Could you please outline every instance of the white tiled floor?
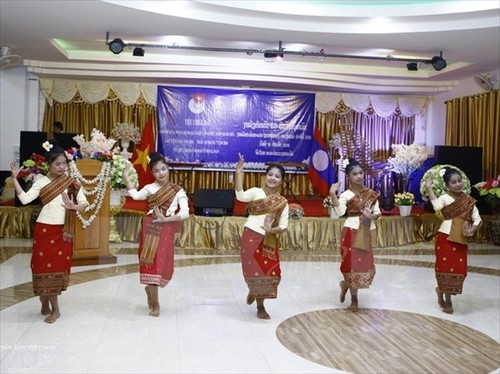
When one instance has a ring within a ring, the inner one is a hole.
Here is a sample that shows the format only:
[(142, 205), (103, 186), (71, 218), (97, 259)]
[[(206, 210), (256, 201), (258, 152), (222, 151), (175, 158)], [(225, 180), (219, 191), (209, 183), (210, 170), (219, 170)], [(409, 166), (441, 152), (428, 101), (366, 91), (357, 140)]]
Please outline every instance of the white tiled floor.
[[(289, 351), (277, 340), (275, 333), (278, 324), (291, 316), (313, 310), (346, 307), (338, 302), (339, 263), (331, 262), (282, 262), (282, 281), (279, 287), (278, 299), (266, 301), (266, 306), (273, 319), (269, 321), (257, 320), (255, 306), (245, 305), (247, 289), (242, 277), (240, 263), (180, 267), (176, 268), (173, 281), (165, 288), (160, 290), (161, 315), (158, 319), (148, 316), (144, 288), (138, 283), (138, 273), (116, 276), (72, 286), (60, 298), (62, 317), (52, 325), (45, 324), (39, 312), (40, 305), (37, 298), (32, 298), (1, 311), (1, 373), (335, 373), (340, 371), (310, 362)], [(455, 315), (446, 315), (436, 306), (434, 270), (429, 268), (389, 265), (378, 265), (374, 283), (370, 289), (360, 291), (360, 307), (398, 310), (429, 315), (454, 321), (476, 329), (500, 341), (500, 277), (472, 273), (466, 278), (463, 295), (454, 298)], [(29, 255), (19, 254), (0, 265), (2, 288), (30, 281)], [(474, 265), (498, 269), (500, 255), (477, 255), (473, 260)], [(119, 265), (137, 262), (136, 255), (118, 255)], [(420, 256), (402, 257), (406, 259), (425, 260)], [(85, 271), (90, 267), (79, 267), (73, 271)]]

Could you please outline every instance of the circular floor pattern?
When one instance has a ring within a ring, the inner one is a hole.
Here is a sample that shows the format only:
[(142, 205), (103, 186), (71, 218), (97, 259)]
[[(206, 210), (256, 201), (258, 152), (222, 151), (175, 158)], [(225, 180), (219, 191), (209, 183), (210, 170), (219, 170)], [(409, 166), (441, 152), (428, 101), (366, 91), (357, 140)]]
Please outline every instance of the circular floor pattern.
[(356, 373), (488, 373), (500, 367), (500, 344), (481, 332), (457, 323), (434, 317), (405, 312), (375, 309), (360, 309), (356, 314), (343, 309), (328, 309), (299, 314), (285, 320), (277, 327), (276, 334), (279, 341), (292, 352), (310, 361), (339, 370)]

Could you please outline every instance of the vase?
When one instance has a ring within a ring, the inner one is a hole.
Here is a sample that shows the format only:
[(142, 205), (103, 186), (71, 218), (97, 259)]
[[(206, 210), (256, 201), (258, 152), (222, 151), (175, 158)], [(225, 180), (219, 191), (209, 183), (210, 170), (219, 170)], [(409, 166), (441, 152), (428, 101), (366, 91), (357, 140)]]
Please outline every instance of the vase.
[(128, 152), (128, 149), (130, 145), (130, 139), (125, 138), (121, 138), (123, 139), (120, 139), (121, 147), (122, 147), (121, 156), (128, 160), (129, 159), (131, 158), (132, 154), (133, 153)]
[(111, 189), (110, 194), (110, 223), (109, 236), (108, 241), (118, 243), (122, 243), (121, 237), (117, 229), (116, 219), (115, 217), (122, 209), (125, 199), (125, 189)]
[(332, 218), (339, 218), (339, 217), (335, 209), (333, 208), (328, 208), (329, 213), (329, 217)]
[(402, 205), (398, 207), (401, 216), (410, 216), (412, 208), (412, 206), (410, 205)]

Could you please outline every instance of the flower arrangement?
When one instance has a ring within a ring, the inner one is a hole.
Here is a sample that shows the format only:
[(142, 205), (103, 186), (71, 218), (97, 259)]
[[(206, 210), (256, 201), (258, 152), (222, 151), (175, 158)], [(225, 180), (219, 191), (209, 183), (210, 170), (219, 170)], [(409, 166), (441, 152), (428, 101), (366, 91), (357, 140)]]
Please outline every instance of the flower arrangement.
[(292, 219), (299, 219), (303, 217), (304, 215), (304, 211), (301, 205), (300, 205), (296, 203), (292, 203), (290, 204), (289, 205), (289, 218)]
[(433, 182), (432, 187), (433, 191), (437, 197), (441, 196), (447, 191), (443, 177), (446, 167), (454, 168), (460, 173), (462, 180), (462, 191), (470, 195), (471, 190), (471, 186), (469, 178), (465, 174), (462, 170), (457, 167), (453, 165), (446, 164), (440, 165), (438, 164), (426, 171), (421, 180), (420, 187), (420, 192), (423, 199), (427, 201), (429, 199), (425, 185), (428, 178), (431, 177)]
[(137, 188), (139, 184), (138, 179), (138, 175), (136, 171), (131, 162), (120, 155), (114, 155), (111, 167), (110, 177), (111, 185), (111, 189), (118, 190), (126, 188), (125, 182), (123, 178), (123, 173), (126, 169), (130, 181), (135, 188)]
[(490, 178), (484, 182), (480, 182), (474, 185), (475, 188), (478, 189), (480, 195), (484, 197), (488, 204), (489, 204), (493, 207), (499, 205), (500, 205), (500, 175), (496, 178)]
[(141, 134), (139, 128), (132, 123), (117, 123), (112, 130), (111, 137), (115, 139), (128, 139), (136, 144), (140, 142), (141, 138)]
[(396, 206), (411, 206), (415, 204), (415, 198), (413, 194), (409, 192), (405, 192), (403, 193), (396, 193), (394, 196), (395, 202), (394, 202)]
[(19, 178), (23, 179), (25, 183), (28, 188), (41, 176), (46, 175), (50, 169), (49, 165), (44, 156), (39, 154), (33, 153), (31, 157), (23, 162), (18, 175), (18, 180)]
[(116, 141), (115, 139), (110, 139), (106, 138), (104, 134), (100, 131), (94, 128), (91, 134), (91, 141), (86, 141), (83, 134), (82, 135), (78, 135), (73, 138), (76, 141), (80, 148), (80, 152), (83, 158), (90, 158), (97, 159), (103, 161), (111, 161), (114, 154), (118, 152), (118, 148), (113, 148)]
[(411, 145), (401, 144), (393, 144), (392, 147), (394, 156), (390, 157), (387, 161), (391, 166), (393, 171), (397, 172), (396, 173), (408, 176), (414, 171), (421, 166), (423, 162), (428, 158), (427, 153), (424, 145), (413, 143)]

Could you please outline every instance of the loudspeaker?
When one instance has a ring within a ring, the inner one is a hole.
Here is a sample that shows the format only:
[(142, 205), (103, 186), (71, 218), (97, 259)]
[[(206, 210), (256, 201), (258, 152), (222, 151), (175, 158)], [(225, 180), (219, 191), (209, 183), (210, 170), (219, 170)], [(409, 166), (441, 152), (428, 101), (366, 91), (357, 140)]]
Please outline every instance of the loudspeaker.
[[(472, 185), (482, 181), (482, 147), (441, 146), (435, 146), (434, 157), (436, 164), (448, 164), (453, 165), (461, 169), (468, 177)], [(477, 200), (476, 205), (481, 214), (491, 214), (491, 208), (479, 194), (478, 190), (474, 188), (471, 188), (471, 196)]]
[(448, 164), (453, 165), (461, 169), (467, 176), (472, 184), (475, 184), (482, 181), (482, 147), (471, 147), (449, 146), (435, 146), (434, 157), (436, 164)]
[(195, 215), (206, 216), (229, 216), (233, 215), (234, 207), (234, 190), (230, 189), (196, 189), (194, 196), (194, 209)]
[(41, 154), (43, 155), (44, 151), (42, 145), (47, 139), (47, 132), (29, 131), (20, 131), (20, 158), (19, 162), (20, 164), (24, 161), (30, 158), (33, 153)]
[(74, 147), (78, 149), (79, 149), (78, 143), (72, 138), (78, 135), (78, 133), (57, 133), (59, 134), (54, 134), (54, 138), (57, 142), (58, 146), (62, 148), (63, 150), (67, 150), (70, 148)]

